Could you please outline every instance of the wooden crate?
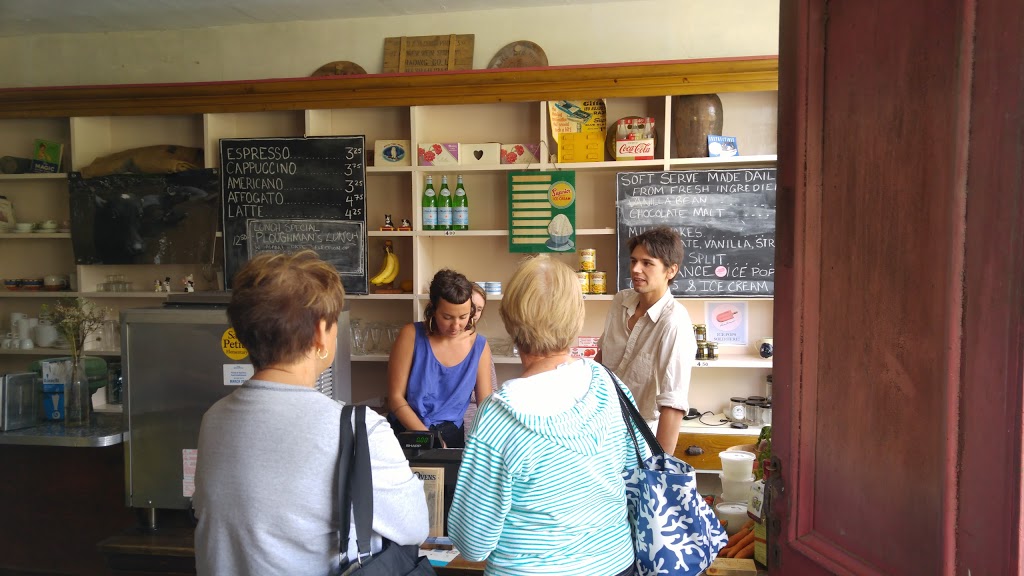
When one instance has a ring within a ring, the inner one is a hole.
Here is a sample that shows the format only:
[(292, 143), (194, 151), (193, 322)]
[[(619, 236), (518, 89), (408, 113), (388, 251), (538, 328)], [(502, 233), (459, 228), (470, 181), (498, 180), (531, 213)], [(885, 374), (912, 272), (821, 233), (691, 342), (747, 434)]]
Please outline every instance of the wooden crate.
[(405, 37), (390, 37), (385, 39), (383, 73), (422, 72), (458, 70), (469, 70), (473, 69), (474, 34), (445, 35)]

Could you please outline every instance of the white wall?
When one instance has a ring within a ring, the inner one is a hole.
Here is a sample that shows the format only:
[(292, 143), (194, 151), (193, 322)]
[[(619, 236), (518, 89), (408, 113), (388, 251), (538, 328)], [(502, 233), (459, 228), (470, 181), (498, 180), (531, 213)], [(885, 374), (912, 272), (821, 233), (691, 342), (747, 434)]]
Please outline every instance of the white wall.
[(778, 54), (778, 0), (635, 0), (586, 6), (510, 9), (418, 16), (245, 25), (174, 31), (68, 34), (0, 38), (0, 87), (236, 80), (307, 76), (321, 65), (334, 60), (351, 60), (373, 74), (381, 70), (384, 37), (459, 33), (475, 35), (474, 68), (483, 68), (501, 47), (516, 40), (530, 40), (543, 47), (551, 65), (582, 64)]

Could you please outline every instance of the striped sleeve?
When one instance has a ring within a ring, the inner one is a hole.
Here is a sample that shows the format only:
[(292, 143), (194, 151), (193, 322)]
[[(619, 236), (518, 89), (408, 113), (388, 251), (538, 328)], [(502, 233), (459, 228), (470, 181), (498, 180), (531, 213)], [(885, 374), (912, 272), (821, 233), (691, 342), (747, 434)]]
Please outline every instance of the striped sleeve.
[[(626, 457), (624, 463), (624, 469), (629, 470), (633, 469), (637, 467), (636, 451), (637, 445), (640, 449), (640, 456), (643, 461), (651, 455), (651, 451), (644, 438), (634, 425), (629, 428), (637, 442), (635, 446), (628, 435), (624, 433), (620, 436), (624, 441)], [(607, 375), (611, 375), (614, 380), (612, 385), (617, 386), (624, 391), (626, 396), (633, 405), (636, 405), (635, 399), (629, 389), (613, 372), (601, 370)], [(613, 389), (610, 391), (613, 396), (615, 403), (618, 404), (617, 395)], [(623, 427), (625, 427), (625, 422), (623, 419)]]
[[(448, 532), (455, 546), (464, 557), (472, 561), (484, 561), (496, 547), (511, 505), (512, 480), (502, 454), (491, 445), (493, 434), (483, 436), (473, 433), (468, 441), (459, 470), (458, 479), (448, 518)], [(489, 397), (479, 409), (476, 422), (476, 430), (505, 429), (510, 422), (489, 422), (484, 426), (484, 421), (499, 419), (504, 415), (503, 411), (495, 409), (493, 401)]]

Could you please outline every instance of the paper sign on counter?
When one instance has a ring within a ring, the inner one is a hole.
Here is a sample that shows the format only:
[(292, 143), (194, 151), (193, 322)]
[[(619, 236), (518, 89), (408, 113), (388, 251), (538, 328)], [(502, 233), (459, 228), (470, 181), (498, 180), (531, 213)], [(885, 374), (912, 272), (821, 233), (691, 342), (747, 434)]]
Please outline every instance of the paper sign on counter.
[(196, 465), (198, 457), (198, 449), (182, 449), (182, 468), (183, 472), (182, 487), (184, 497), (192, 497), (195, 489), (195, 477)]

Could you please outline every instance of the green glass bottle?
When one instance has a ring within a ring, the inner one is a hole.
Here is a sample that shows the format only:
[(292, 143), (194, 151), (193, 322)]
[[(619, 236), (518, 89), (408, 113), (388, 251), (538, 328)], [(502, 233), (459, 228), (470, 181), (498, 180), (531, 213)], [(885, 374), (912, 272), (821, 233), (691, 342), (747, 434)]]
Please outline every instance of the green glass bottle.
[(426, 186), (422, 198), (422, 220), (423, 230), (430, 231), (437, 229), (437, 196), (433, 187), (432, 176), (427, 175)]
[(437, 205), (437, 225), (436, 230), (452, 230), (452, 197), (451, 192), (448, 187), (447, 176), (442, 176), (442, 181), (438, 196)]
[(468, 198), (464, 188), (462, 175), (458, 175), (456, 188), (453, 201), (453, 230), (469, 230), (469, 215)]

